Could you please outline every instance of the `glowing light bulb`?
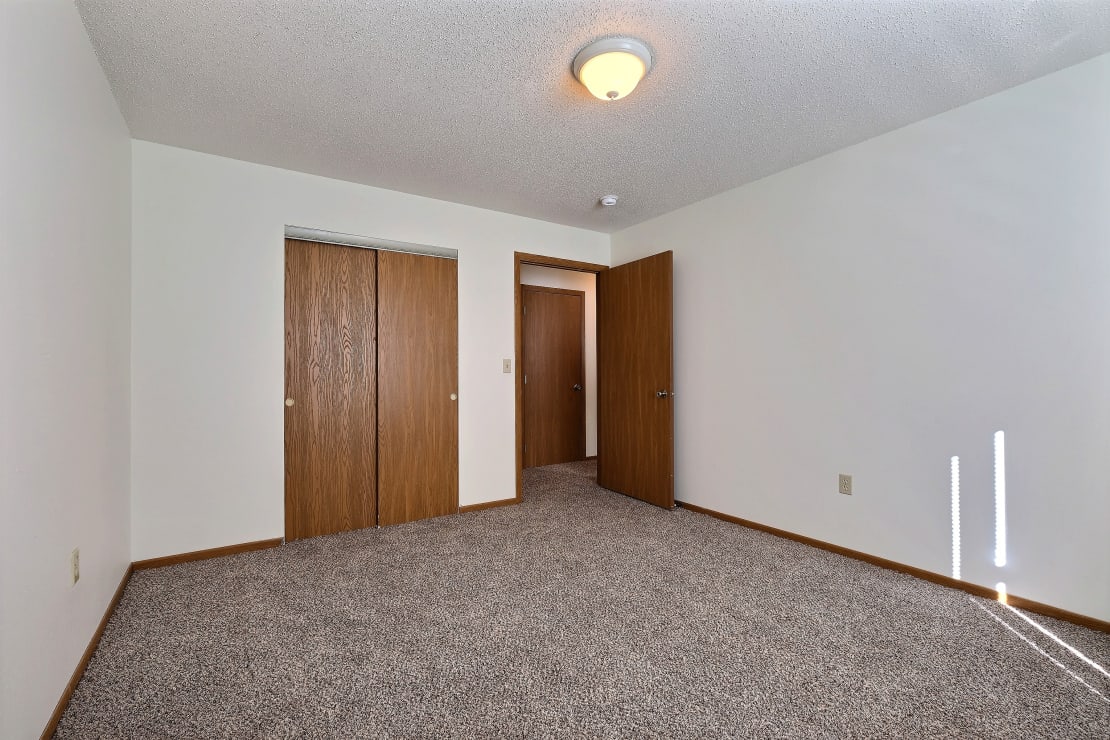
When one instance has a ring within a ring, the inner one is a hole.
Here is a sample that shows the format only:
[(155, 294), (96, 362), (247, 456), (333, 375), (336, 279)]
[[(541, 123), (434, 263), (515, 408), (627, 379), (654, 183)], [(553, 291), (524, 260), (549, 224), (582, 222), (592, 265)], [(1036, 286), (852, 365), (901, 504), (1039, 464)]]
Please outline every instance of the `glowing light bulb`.
[(610, 38), (597, 41), (584, 48), (575, 58), (573, 66), (574, 74), (597, 99), (611, 101), (623, 98), (633, 91), (650, 69), (652, 64), (650, 52), (644, 43), (634, 39), (622, 38)]
[(633, 91), (646, 72), (645, 64), (637, 57), (627, 52), (610, 52), (593, 58), (584, 64), (579, 73), (580, 80), (594, 96), (603, 100), (617, 100), (626, 96)]

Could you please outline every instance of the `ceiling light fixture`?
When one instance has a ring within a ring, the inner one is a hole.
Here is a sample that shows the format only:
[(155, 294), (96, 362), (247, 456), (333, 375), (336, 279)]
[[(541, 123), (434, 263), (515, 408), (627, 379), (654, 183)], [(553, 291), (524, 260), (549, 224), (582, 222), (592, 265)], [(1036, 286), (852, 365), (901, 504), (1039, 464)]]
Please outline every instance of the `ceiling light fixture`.
[(600, 198), (600, 205), (608, 207), (615, 206), (618, 201), (618, 196), (614, 195), (607, 195)]
[(618, 100), (632, 92), (640, 81), (652, 67), (652, 57), (647, 45), (636, 39), (622, 37), (600, 39), (583, 48), (576, 56), (573, 63), (573, 74), (594, 96), (602, 100)]

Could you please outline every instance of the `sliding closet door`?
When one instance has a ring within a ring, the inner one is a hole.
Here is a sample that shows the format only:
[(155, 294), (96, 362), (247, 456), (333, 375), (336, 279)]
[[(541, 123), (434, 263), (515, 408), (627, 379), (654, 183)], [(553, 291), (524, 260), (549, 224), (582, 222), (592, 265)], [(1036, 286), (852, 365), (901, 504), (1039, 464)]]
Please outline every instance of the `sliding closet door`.
[(458, 416), (457, 389), (458, 367), (457, 264), (456, 260), (404, 253), (383, 251), (378, 254), (378, 458), (379, 523), (383, 526), (454, 513), (458, 511)]
[(376, 348), (376, 251), (286, 239), (285, 354), (285, 502), (286, 540), (292, 540), (376, 525), (377, 447)]

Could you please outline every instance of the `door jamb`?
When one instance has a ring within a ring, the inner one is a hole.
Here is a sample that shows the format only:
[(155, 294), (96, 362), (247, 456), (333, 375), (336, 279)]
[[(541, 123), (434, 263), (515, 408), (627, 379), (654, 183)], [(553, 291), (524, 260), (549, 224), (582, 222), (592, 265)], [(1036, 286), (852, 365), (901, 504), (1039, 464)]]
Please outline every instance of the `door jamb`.
[(514, 252), (514, 316), (515, 408), (516, 431), (515, 435), (516, 485), (516, 503), (522, 501), (523, 467), (523, 386), (521, 370), (522, 344), (522, 323), (521, 318), (522, 292), (520, 278), (521, 265), (525, 264), (598, 274), (609, 269), (607, 265), (583, 262), (520, 252)]

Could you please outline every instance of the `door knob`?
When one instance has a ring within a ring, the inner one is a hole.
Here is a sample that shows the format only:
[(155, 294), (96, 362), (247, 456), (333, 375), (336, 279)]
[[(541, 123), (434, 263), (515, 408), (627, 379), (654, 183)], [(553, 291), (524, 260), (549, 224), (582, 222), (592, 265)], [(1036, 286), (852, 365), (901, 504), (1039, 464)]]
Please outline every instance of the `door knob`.
[(656, 392), (656, 396), (659, 398), (666, 398), (670, 395), (669, 394), (667, 390), (660, 390)]
[(294, 405), (294, 399), (288, 397), (285, 401), (285, 406), (290, 407)]
[(580, 384), (576, 384), (572, 387), (574, 391), (582, 391), (582, 387)]
[(454, 401), (457, 400), (458, 397), (456, 393), (451, 393), (450, 396), (450, 400)]

